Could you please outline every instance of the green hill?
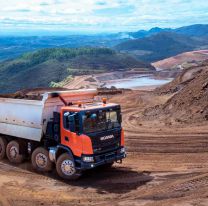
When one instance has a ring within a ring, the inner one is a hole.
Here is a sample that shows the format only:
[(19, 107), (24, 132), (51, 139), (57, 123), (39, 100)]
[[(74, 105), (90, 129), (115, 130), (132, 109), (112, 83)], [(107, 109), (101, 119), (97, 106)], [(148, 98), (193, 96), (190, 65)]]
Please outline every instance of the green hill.
[(173, 56), (188, 51), (204, 49), (208, 48), (208, 38), (201, 38), (191, 37), (180, 34), (179, 34), (172, 32), (163, 32), (145, 38), (129, 40), (120, 44), (118, 44), (115, 48), (116, 50), (131, 54), (135, 57), (144, 61), (148, 62), (152, 62), (156, 61)]
[(1, 81), (0, 83), (1, 93), (5, 93), (12, 92), (22, 89), (38, 87), (45, 87), (49, 86), (53, 82), (58, 82), (62, 81), (67, 78), (71, 75), (76, 75), (91, 74), (112, 71), (123, 70), (127, 70), (131, 68), (145, 68), (148, 70), (154, 70), (154, 68), (148, 64), (139, 61), (125, 54), (121, 54), (114, 51), (110, 49), (104, 48), (79, 48), (75, 49), (65, 48), (52, 48), (50, 49), (43, 49), (35, 52), (27, 53), (16, 59), (12, 60), (8, 60), (0, 63), (0, 75)]

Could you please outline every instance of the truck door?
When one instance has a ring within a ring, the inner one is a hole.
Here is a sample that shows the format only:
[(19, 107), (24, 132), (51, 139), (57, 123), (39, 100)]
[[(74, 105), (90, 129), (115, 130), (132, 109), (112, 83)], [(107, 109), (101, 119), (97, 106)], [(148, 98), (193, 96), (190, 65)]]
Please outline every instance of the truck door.
[(76, 156), (81, 157), (82, 151), (82, 140), (77, 130), (78, 127), (76, 126), (77, 122), (75, 124), (75, 118), (76, 114), (73, 112), (66, 111), (62, 111), (61, 114), (61, 144), (71, 149), (72, 153)]

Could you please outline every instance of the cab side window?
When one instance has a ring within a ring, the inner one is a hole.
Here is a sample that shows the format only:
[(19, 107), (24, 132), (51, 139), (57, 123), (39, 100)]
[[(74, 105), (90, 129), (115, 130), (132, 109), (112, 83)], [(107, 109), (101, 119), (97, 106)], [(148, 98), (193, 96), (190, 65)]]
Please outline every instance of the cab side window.
[(67, 111), (63, 113), (63, 124), (65, 129), (69, 130), (70, 128), (70, 124), (68, 116), (70, 115), (70, 112), (67, 112)]
[[(64, 128), (73, 132), (74, 132), (78, 133), (80, 128), (79, 125), (79, 117), (76, 113), (72, 112), (65, 111), (63, 114), (63, 122)], [(73, 122), (72, 120), (70, 123), (70, 115), (73, 116), (74, 114), (74, 117), (72, 117)]]

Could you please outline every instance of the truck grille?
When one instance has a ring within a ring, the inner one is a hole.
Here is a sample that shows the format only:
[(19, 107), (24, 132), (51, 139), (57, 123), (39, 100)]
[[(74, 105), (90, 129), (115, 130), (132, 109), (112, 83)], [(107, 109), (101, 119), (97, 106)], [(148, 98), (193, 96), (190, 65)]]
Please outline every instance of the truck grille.
[(120, 147), (121, 135), (121, 131), (116, 131), (118, 132), (100, 134), (95, 136), (90, 136), (92, 142), (93, 150), (95, 154), (101, 153), (114, 150)]

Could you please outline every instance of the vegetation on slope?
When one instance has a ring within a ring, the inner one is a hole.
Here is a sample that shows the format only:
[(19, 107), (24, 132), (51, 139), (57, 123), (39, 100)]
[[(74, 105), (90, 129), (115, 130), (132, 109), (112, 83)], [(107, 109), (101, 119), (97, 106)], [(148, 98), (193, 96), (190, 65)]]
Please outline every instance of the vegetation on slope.
[(155, 70), (151, 65), (140, 62), (132, 57), (125, 54), (116, 53), (116, 52), (110, 49), (104, 48), (76, 48), (72, 49), (68, 48), (52, 48), (50, 49), (43, 49), (35, 52), (27, 53), (16, 59), (12, 60), (8, 60), (0, 63), (0, 73), (1, 81), (0, 83), (1, 93), (13, 92), (21, 89), (39, 87), (46, 87), (57, 82), (61, 82), (67, 78), (68, 81), (68, 76), (73, 75), (77, 75), (90, 74), (110, 71), (121, 70), (127, 70), (131, 68), (146, 68), (150, 70)]

